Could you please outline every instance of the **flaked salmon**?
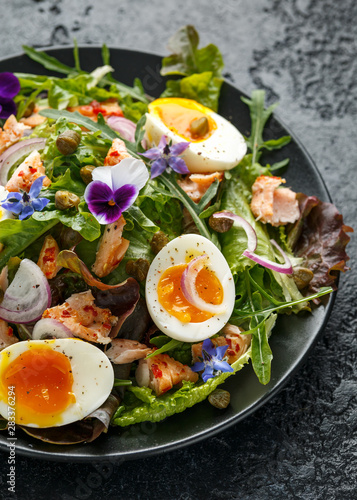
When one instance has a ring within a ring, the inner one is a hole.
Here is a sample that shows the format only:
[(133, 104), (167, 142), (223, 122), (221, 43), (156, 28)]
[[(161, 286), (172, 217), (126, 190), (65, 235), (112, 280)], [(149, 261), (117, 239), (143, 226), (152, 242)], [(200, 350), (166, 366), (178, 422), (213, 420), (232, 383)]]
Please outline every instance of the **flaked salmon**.
[(0, 320), (0, 351), (19, 341), (16, 336), (13, 335), (13, 330), (10, 326), (9, 327), (7, 322), (1, 319)]
[(216, 179), (217, 179), (221, 182), (224, 176), (224, 172), (216, 172), (209, 174), (192, 174), (187, 176), (181, 180), (178, 180), (179, 185), (194, 202), (199, 202), (207, 190)]
[(122, 233), (126, 222), (122, 215), (117, 221), (106, 226), (102, 238), (101, 238), (95, 261), (92, 266), (92, 270), (98, 277), (102, 277), (106, 276), (116, 268), (124, 257), (129, 245), (129, 241), (122, 237)]
[(113, 326), (117, 323), (118, 318), (112, 315), (110, 310), (106, 308), (99, 308), (94, 303), (94, 298), (91, 291), (88, 291), (80, 293), (74, 294), (70, 297), (61, 305), (46, 309), (43, 314), (42, 318), (52, 318), (57, 320), (64, 324), (74, 335), (88, 341), (103, 344), (109, 344), (112, 340), (109, 335)]
[(2, 130), (0, 127), (0, 155), (8, 148), (12, 145), (19, 141), (23, 136), (25, 130), (29, 130), (31, 127), (17, 121), (15, 115), (11, 115), (6, 121)]
[(159, 354), (150, 358), (140, 360), (136, 373), (136, 379), (139, 386), (144, 386), (149, 387), (155, 391), (156, 395), (160, 395), (170, 390), (173, 386), (178, 384), (184, 380), (191, 381), (195, 383), (198, 379), (198, 374), (192, 371), (190, 367), (177, 361), (166, 354)]
[(111, 346), (106, 352), (106, 354), (111, 361), (115, 364), (124, 364), (132, 362), (147, 357), (145, 356), (153, 350), (145, 345), (133, 340), (127, 339), (122, 339), (116, 338), (112, 340)]
[(61, 267), (57, 265), (56, 261), (58, 255), (60, 251), (57, 243), (51, 235), (47, 235), (42, 246), (37, 264), (45, 275), (47, 279), (54, 278), (57, 274)]
[(251, 209), (255, 217), (263, 223), (269, 223), (274, 226), (279, 226), (294, 222), (299, 219), (300, 213), (296, 193), (288, 188), (280, 188), (279, 186), (287, 181), (279, 177), (261, 176), (257, 178), (252, 187), (252, 192)]
[(40, 153), (35, 149), (19, 166), (15, 171), (8, 182), (5, 187), (9, 192), (18, 192), (21, 190), (28, 192), (30, 189), (34, 181), (41, 176), (45, 176), (43, 182), (43, 186), (47, 187), (51, 184), (51, 180), (47, 177), (45, 173), (45, 169), (41, 159)]
[(114, 139), (110, 148), (104, 161), (104, 166), (113, 166), (117, 164), (122, 160), (126, 158), (131, 158), (131, 156), (128, 152), (126, 148), (125, 144), (120, 138)]

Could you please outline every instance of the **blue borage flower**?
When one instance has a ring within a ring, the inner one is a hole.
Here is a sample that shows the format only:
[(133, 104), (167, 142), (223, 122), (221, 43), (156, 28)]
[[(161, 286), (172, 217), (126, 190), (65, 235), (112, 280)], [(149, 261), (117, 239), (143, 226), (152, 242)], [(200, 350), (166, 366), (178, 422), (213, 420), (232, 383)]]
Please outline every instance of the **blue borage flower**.
[(93, 181), (87, 187), (84, 194), (85, 201), (88, 205), (90, 211), (100, 224), (109, 224), (118, 220), (122, 213), (132, 205), (137, 197), (140, 190), (145, 185), (149, 178), (147, 169), (143, 161), (132, 158), (126, 158), (119, 163), (113, 166), (97, 167), (92, 174)]
[(3, 208), (11, 212), (16, 215), (18, 215), (20, 220), (23, 220), (29, 217), (36, 211), (42, 211), (44, 207), (48, 204), (50, 200), (46, 198), (38, 198), (42, 187), (45, 176), (41, 176), (34, 181), (30, 189), (29, 193), (23, 192), (10, 192), (7, 196), (6, 200), (1, 204)]
[(12, 114), (16, 114), (16, 105), (13, 100), (20, 90), (20, 84), (18, 78), (10, 72), (2, 72), (0, 75), (0, 118), (6, 119)]
[(172, 145), (167, 142), (167, 138), (164, 134), (160, 140), (159, 145), (150, 149), (143, 153), (138, 153), (152, 161), (151, 166), (151, 179), (161, 175), (169, 166), (176, 172), (180, 174), (189, 174), (190, 172), (188, 169), (184, 160), (178, 157), (189, 147), (190, 143), (188, 142), (182, 142)]
[(204, 382), (222, 372), (234, 372), (233, 368), (225, 361), (223, 359), (225, 355), (228, 345), (214, 347), (214, 345), (210, 339), (203, 340), (202, 349), (203, 362), (197, 362), (190, 368), (195, 372), (199, 372), (203, 370), (203, 372), (201, 375)]

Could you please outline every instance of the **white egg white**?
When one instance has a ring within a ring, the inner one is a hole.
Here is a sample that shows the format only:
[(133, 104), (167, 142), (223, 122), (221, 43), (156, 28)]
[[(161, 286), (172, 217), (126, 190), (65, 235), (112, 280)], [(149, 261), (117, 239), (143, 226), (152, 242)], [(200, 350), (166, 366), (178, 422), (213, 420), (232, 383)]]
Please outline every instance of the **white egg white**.
[[(45, 345), (53, 350), (65, 354), (70, 361), (73, 378), (72, 392), (75, 396), (75, 402), (69, 405), (59, 416), (55, 416), (55, 423), (50, 426), (59, 426), (71, 423), (82, 419), (101, 406), (108, 397), (112, 389), (114, 381), (113, 367), (105, 354), (99, 349), (93, 345), (78, 339), (66, 338), (68, 339), (33, 340), (18, 342), (3, 350), (0, 354), (0, 366), (2, 371), (20, 355), (31, 348)], [(0, 413), (5, 419), (9, 414), (7, 391), (1, 386), (0, 399)], [(40, 425), (35, 421), (25, 424), (30, 427), (49, 427), (50, 425)], [(15, 407), (15, 418), (16, 416), (16, 405)], [(16, 423), (20, 423), (17, 419)]]
[[(247, 151), (247, 146), (244, 138), (234, 125), (218, 114), (206, 108), (206, 112), (215, 122), (217, 127), (207, 139), (195, 142), (190, 142), (189, 148), (183, 153), (182, 157), (191, 173), (204, 173), (227, 170), (234, 168), (243, 158)], [(174, 144), (186, 141), (182, 137), (171, 130), (166, 126), (155, 112), (150, 112), (146, 114), (147, 119), (145, 124), (146, 138), (150, 147), (157, 146), (162, 136), (165, 135)]]
[(0, 186), (0, 221), (8, 219), (13, 219), (14, 217), (14, 215), (9, 211), (3, 208), (2, 208), (1, 204), (6, 200), (7, 196), (9, 193), (5, 188), (4, 186)]
[[(157, 255), (150, 266), (146, 281), (146, 301), (149, 312), (156, 325), (163, 333), (176, 340), (187, 342), (198, 342), (208, 338), (220, 331), (228, 321), (232, 313), (235, 300), (235, 287), (232, 275), (226, 259), (215, 245), (204, 236), (193, 234), (188, 234), (177, 237), (166, 245)], [(225, 312), (218, 314), (207, 320), (199, 323), (183, 323), (167, 311), (160, 303), (158, 297), (158, 284), (163, 272), (170, 267), (188, 262), (188, 257), (192, 254), (196, 257), (205, 253), (209, 258), (208, 267), (214, 271), (222, 286), (224, 294), (223, 302), (226, 306)]]

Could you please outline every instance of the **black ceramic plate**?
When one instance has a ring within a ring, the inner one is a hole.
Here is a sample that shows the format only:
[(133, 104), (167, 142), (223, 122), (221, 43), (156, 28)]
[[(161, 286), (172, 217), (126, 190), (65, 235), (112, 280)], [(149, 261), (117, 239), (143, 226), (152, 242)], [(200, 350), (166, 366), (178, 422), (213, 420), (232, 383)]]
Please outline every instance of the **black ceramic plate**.
[[(158, 424), (145, 423), (123, 430), (114, 428), (91, 444), (63, 447), (47, 444), (29, 437), (19, 430), (17, 434), (17, 453), (25, 455), (45, 459), (73, 461), (83, 461), (137, 458), (178, 448), (198, 441), (221, 431), (245, 418), (265, 403), (282, 388), (305, 358), (323, 329), (331, 312), (334, 297), (331, 297), (327, 306), (321, 306), (311, 314), (303, 314), (296, 316), (280, 316), (271, 339), (271, 347), (274, 355), (271, 380), (265, 387), (259, 383), (250, 365), (245, 367), (234, 376), (230, 377), (225, 384), (225, 388), (231, 392), (231, 404), (225, 411), (217, 410), (206, 401), (199, 404)], [(284, 176), (295, 191), (300, 191), (310, 195), (314, 194), (324, 201), (330, 201), (329, 195), (318, 171), (302, 146), (290, 131), (277, 119), (273, 117), (268, 124), (266, 134), (268, 139), (287, 134), (292, 135), (293, 141), (280, 152), (274, 154), (272, 161), (278, 161), (286, 157), (290, 157), (290, 166)], [(164, 80), (159, 74), (161, 58), (155, 55), (119, 49), (111, 49), (111, 63), (115, 70), (114, 76), (121, 82), (132, 85), (135, 76), (141, 79), (148, 94), (158, 97), (164, 88)], [(221, 94), (219, 112), (234, 123), (244, 135), (250, 132), (250, 121), (248, 109), (240, 100), (242, 92), (225, 82)], [(0, 61), (0, 71), (23, 72), (38, 74), (48, 74), (44, 68), (23, 55), (15, 57)], [(102, 64), (100, 47), (86, 47), (80, 49), (81, 65), (89, 72)], [(72, 48), (54, 48), (47, 51), (69, 66), (73, 66)], [(0, 433), (0, 449), (7, 450), (6, 433)]]

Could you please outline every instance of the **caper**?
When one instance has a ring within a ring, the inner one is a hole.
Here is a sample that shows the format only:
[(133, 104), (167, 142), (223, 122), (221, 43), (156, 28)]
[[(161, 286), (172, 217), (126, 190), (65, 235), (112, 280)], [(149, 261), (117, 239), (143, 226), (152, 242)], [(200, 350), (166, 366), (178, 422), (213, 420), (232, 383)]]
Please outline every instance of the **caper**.
[(55, 195), (55, 205), (57, 209), (61, 210), (65, 210), (73, 207), (77, 207), (80, 202), (80, 198), (76, 195), (73, 193), (66, 191), (57, 191)]
[(212, 215), (209, 219), (209, 224), (211, 228), (217, 232), (222, 233), (229, 231), (233, 225), (234, 221), (231, 219), (223, 217), (216, 218)]
[(73, 130), (67, 130), (59, 135), (56, 141), (56, 145), (59, 152), (63, 155), (69, 155), (73, 154), (79, 145), (80, 141), (81, 141), (81, 137), (79, 133)]
[(152, 239), (150, 243), (151, 248), (154, 254), (156, 254), (165, 246), (166, 246), (169, 241), (168, 237), (167, 236), (164, 232), (160, 231), (159, 231), (154, 234)]
[(92, 177), (92, 173), (93, 171), (96, 167), (93, 165), (86, 165), (80, 169), (80, 175), (85, 184), (89, 184), (93, 180)]
[(82, 237), (79, 232), (76, 231), (69, 227), (63, 226), (63, 227), (60, 234), (60, 247), (64, 249), (69, 249), (77, 245), (82, 239)]
[(23, 113), (23, 117), (27, 118), (28, 117), (32, 115), (34, 111), (35, 105), (35, 103), (33, 101), (29, 103), (29, 104)]
[(314, 276), (314, 274), (310, 269), (303, 267), (297, 266), (299, 267), (294, 268), (293, 273), (293, 278), (295, 282), (298, 289), (301, 290), (305, 288), (310, 282)]
[(190, 131), (192, 136), (195, 137), (204, 137), (207, 133), (209, 129), (209, 123), (207, 117), (201, 117), (191, 121), (190, 126)]
[(130, 260), (126, 263), (126, 267), (125, 269), (127, 274), (133, 277), (138, 281), (145, 281), (150, 266), (150, 262), (149, 261), (145, 259), (140, 258), (136, 260)]
[(221, 409), (227, 408), (230, 402), (230, 394), (228, 391), (221, 389), (216, 389), (209, 395), (208, 399), (210, 404), (215, 407)]

